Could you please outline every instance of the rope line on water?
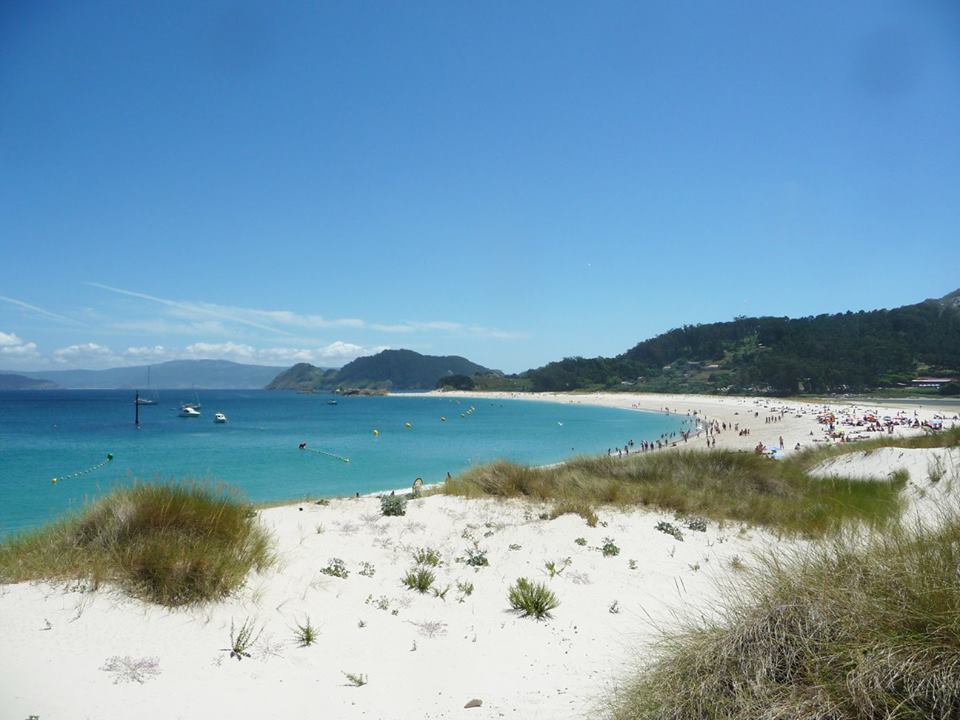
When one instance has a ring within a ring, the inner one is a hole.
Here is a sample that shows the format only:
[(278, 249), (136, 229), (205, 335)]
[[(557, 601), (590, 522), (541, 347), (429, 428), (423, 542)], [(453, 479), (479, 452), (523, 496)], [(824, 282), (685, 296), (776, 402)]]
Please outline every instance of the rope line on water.
[(349, 458), (321, 450), (306, 447), (306, 443), (301, 443), (299, 447), (300, 450), (304, 450), (329, 457), (345, 463), (349, 463), (351, 462)]
[(82, 470), (73, 473), (52, 478), (51, 480), (51, 484), (57, 484), (59, 480), (66, 480), (76, 478), (90, 473), (103, 467), (112, 461), (114, 457), (112, 453), (107, 453), (106, 459), (95, 465), (89, 468)]

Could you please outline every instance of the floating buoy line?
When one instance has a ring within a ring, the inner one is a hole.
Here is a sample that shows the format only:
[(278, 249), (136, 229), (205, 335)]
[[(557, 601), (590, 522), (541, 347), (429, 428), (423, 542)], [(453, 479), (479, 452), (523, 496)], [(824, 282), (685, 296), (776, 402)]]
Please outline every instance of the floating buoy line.
[(341, 456), (334, 453), (312, 448), (308, 448), (306, 443), (302, 442), (299, 446), (299, 450), (307, 451), (326, 456), (348, 464), (352, 461), (347, 457)]
[(52, 478), (51, 480), (51, 484), (56, 485), (61, 480), (66, 480), (76, 478), (93, 472), (103, 467), (111, 462), (114, 457), (112, 453), (107, 453), (105, 460), (91, 467), (73, 473)]

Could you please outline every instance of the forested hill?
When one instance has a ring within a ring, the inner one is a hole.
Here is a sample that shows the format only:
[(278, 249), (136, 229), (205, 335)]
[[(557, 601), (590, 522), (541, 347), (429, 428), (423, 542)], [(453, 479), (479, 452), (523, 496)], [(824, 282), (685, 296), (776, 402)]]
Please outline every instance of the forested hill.
[(381, 388), (397, 390), (433, 390), (444, 376), (472, 376), (479, 373), (490, 373), (488, 369), (459, 356), (428, 356), (408, 350), (385, 350), (375, 355), (358, 358), (338, 370), (323, 370), (308, 364), (299, 364), (280, 374), (268, 385), (266, 389), (292, 389), (305, 390), (345, 388)]
[(682, 327), (642, 342), (615, 358), (568, 358), (524, 373), (532, 389), (541, 391), (595, 388), (623, 388), (670, 392), (763, 392), (781, 394), (850, 391), (906, 385), (920, 375), (960, 377), (960, 289), (944, 297), (890, 310), (862, 311), (794, 319), (773, 317), (737, 317), (734, 321)]

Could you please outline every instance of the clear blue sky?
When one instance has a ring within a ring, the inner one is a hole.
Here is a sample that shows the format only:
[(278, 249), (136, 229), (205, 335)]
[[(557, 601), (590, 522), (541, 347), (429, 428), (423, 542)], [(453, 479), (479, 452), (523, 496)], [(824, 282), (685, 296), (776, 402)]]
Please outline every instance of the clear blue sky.
[(508, 2), (58, 3), (21, 1), (0, 3), (0, 367), (7, 370), (140, 364), (178, 357), (214, 357), (281, 365), (303, 359), (331, 367), (381, 347), (407, 347), (430, 354), (461, 354), (488, 366), (515, 372), (569, 355), (613, 355), (672, 327), (749, 315), (802, 315), (903, 305), (960, 288), (960, 6), (954, 2)]

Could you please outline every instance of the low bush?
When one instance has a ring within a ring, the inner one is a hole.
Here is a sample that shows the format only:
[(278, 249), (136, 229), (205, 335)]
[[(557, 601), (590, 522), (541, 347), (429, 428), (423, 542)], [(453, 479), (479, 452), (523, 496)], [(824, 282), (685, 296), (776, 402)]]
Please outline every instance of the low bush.
[(380, 498), (382, 515), (387, 516), (404, 516), (406, 511), (406, 506), (407, 500), (405, 496), (399, 495), (385, 495)]

